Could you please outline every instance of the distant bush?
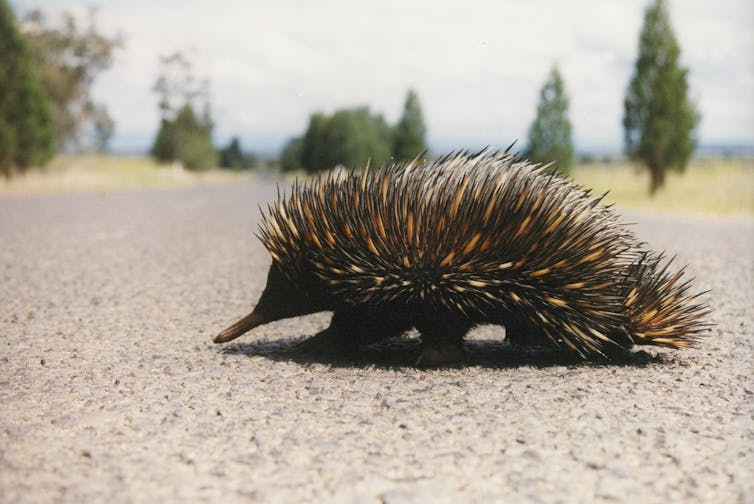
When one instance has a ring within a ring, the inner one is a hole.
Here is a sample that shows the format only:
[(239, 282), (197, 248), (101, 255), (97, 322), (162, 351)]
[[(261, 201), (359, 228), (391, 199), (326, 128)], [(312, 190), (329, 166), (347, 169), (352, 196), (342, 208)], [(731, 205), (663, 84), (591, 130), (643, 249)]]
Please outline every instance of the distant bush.
[(215, 150), (212, 144), (211, 135), (211, 124), (208, 120), (197, 117), (189, 104), (183, 106), (174, 120), (162, 119), (161, 126), (151, 151), (152, 157), (161, 162), (180, 161), (187, 170), (202, 170), (210, 168), (216, 165), (217, 161)]
[(358, 169), (364, 166), (368, 160), (375, 165), (383, 164), (390, 158), (392, 139), (392, 132), (382, 116), (372, 114), (367, 106), (340, 110), (330, 116), (320, 113), (313, 114), (310, 118), (309, 125), (302, 138), (290, 140), (281, 157), (281, 165), (283, 170), (289, 171), (301, 168), (310, 173), (330, 169), (338, 165), (351, 169)]
[(280, 160), (281, 170), (286, 171), (304, 170), (310, 173), (331, 169), (339, 165), (352, 169), (360, 169), (366, 165), (367, 161), (376, 166), (384, 164), (391, 160), (402, 161), (411, 160), (426, 150), (426, 128), (417, 94), (414, 90), (409, 90), (404, 105), (403, 115), (395, 128), (388, 125), (381, 114), (373, 114), (367, 106), (339, 110), (331, 115), (316, 112), (310, 116), (308, 127), (302, 136), (293, 138), (288, 142), (283, 150)]
[(241, 148), (239, 139), (237, 137), (233, 137), (228, 145), (224, 148), (218, 151), (219, 167), (234, 170), (244, 170), (253, 168), (256, 163), (256, 160), (254, 156), (250, 154), (244, 154)]
[[(151, 151), (152, 156), (159, 162), (180, 161), (188, 170), (204, 170), (217, 165), (217, 153), (213, 145), (211, 136), (213, 125), (210, 113), (208, 83), (207, 79), (197, 79), (194, 74), (192, 64), (183, 53), (177, 52), (160, 58), (161, 68), (153, 88), (159, 98), (158, 106), (161, 118), (160, 126)], [(197, 109), (203, 110), (201, 117), (195, 113)]]

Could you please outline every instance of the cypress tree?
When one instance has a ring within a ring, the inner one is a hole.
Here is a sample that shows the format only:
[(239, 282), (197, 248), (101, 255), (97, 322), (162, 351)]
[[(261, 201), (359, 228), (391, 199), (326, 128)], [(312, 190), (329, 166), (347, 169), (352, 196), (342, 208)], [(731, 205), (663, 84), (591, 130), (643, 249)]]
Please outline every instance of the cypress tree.
[(177, 158), (175, 143), (175, 129), (173, 121), (163, 118), (161, 121), (159, 129), (150, 153), (158, 162), (169, 162)]
[(34, 71), (30, 53), (23, 37), (17, 28), (16, 21), (6, 0), (0, 0), (0, 171), (6, 176), (12, 175), (14, 166), (22, 170), (32, 165), (41, 165), (49, 161), (55, 151), (53, 122), (48, 99), (44, 93)]
[(557, 67), (553, 66), (547, 79), (540, 92), (540, 99), (537, 109), (536, 117), (529, 130), (527, 156), (530, 161), (538, 163), (546, 163), (555, 162), (554, 169), (564, 175), (568, 174), (573, 163), (574, 152), (572, 140), (572, 127), (568, 117), (569, 100), (566, 93), (563, 79)]
[(412, 88), (409, 90), (405, 101), (403, 115), (396, 127), (392, 147), (392, 155), (395, 160), (411, 160), (423, 152), (427, 150), (425, 139), (426, 133), (426, 128), (418, 96)]
[(701, 117), (688, 96), (687, 69), (679, 65), (680, 48), (670, 24), (668, 9), (664, 0), (656, 0), (646, 9), (639, 41), (639, 53), (624, 102), (624, 116), (623, 120), (625, 153), (632, 159), (644, 163), (650, 174), (649, 192), (651, 196), (665, 184), (666, 172), (670, 169), (682, 172), (692, 157), (696, 144), (695, 129)]

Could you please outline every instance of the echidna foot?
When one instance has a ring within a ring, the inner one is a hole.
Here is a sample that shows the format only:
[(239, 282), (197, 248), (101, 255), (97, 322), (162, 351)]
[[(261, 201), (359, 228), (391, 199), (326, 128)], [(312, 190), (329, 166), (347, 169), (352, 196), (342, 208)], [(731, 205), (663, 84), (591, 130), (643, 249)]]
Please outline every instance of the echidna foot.
[(439, 366), (457, 363), (463, 360), (465, 356), (463, 348), (463, 338), (471, 328), (473, 324), (467, 320), (459, 319), (452, 315), (432, 314), (416, 320), (416, 326), (421, 335), (422, 343), (421, 353), (414, 365), (418, 366), (427, 367)]
[(433, 367), (457, 363), (462, 361), (465, 357), (465, 353), (461, 341), (452, 341), (442, 340), (440, 341), (423, 342), (421, 353), (415, 362), (415, 366), (426, 367)]

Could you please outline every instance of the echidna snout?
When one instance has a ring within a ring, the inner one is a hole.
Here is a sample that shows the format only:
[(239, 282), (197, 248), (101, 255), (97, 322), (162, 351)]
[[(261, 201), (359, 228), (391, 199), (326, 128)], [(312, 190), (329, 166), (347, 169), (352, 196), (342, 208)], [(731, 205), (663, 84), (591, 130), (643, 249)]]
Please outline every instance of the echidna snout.
[(277, 265), (273, 263), (268, 273), (267, 283), (259, 300), (252, 312), (219, 333), (214, 339), (214, 343), (224, 343), (235, 339), (254, 328), (267, 323), (282, 319), (311, 313), (323, 310), (302, 289), (291, 282), (281, 273)]

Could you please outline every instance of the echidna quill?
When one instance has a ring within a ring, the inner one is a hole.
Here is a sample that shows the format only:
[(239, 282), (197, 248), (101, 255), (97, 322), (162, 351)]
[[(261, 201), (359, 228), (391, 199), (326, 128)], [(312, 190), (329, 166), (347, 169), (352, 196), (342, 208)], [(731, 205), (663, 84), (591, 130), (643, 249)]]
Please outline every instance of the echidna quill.
[(436, 365), (461, 360), (463, 336), (477, 324), (503, 324), (510, 343), (553, 346), (586, 359), (623, 357), (633, 345), (689, 346), (707, 326), (702, 320), (707, 311), (682, 279), (683, 272), (669, 273), (662, 256), (646, 251), (616, 214), (580, 186), (508, 154), (485, 151), (477, 154), (455, 153), (433, 162), (392, 165), (342, 176), (326, 175), (310, 182), (294, 185), (291, 194), (270, 205), (260, 228), (260, 237), (272, 258), (266, 286), (253, 312), (215, 336), (215, 343), (229, 342), (260, 324), (319, 311), (334, 311), (331, 326), (299, 345), (302, 349), (347, 353), (416, 327), (421, 335), (422, 347), (417, 365)]

